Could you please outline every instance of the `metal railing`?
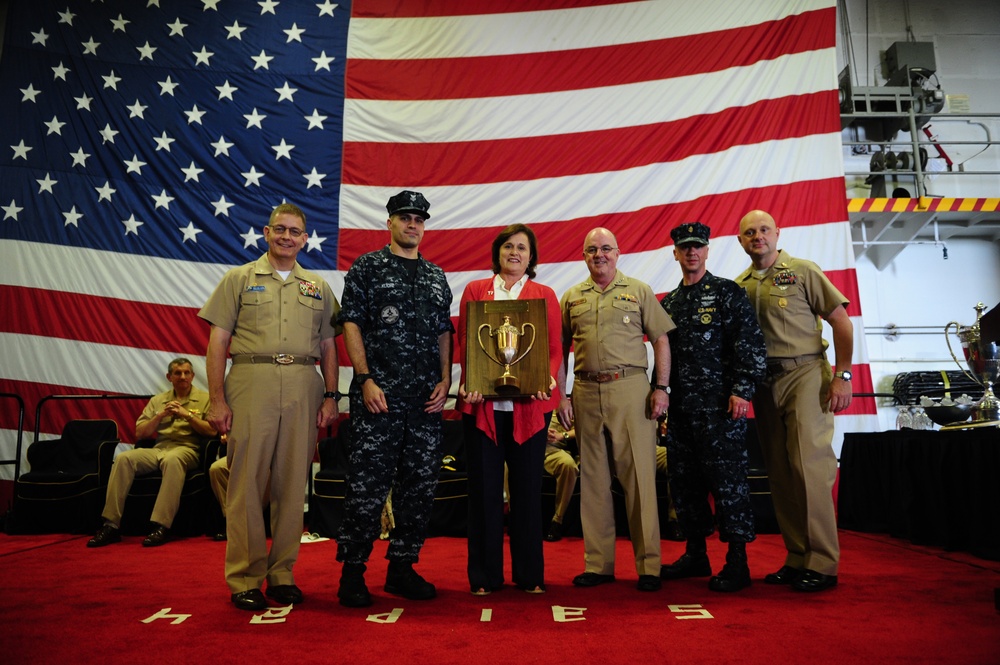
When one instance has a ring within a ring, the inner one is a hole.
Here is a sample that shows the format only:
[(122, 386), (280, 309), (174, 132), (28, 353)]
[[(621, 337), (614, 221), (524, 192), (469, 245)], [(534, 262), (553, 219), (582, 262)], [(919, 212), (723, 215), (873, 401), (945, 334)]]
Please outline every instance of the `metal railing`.
[[(870, 140), (842, 141), (842, 145), (876, 147), (875, 153), (882, 152), (889, 146), (902, 145), (907, 146), (912, 150), (913, 162), (912, 168), (857, 171), (847, 171), (844, 176), (881, 176), (888, 177), (903, 176), (914, 177), (917, 191), (917, 197), (921, 198), (927, 195), (924, 181), (925, 175), (942, 176), (998, 176), (1000, 172), (995, 170), (969, 171), (964, 169), (964, 164), (959, 164), (957, 170), (953, 169), (951, 159), (938, 150), (940, 146), (956, 146), (967, 145), (984, 146), (984, 151), (994, 146), (1000, 145), (1000, 141), (993, 140), (988, 128), (983, 125), (987, 135), (985, 139), (979, 141), (941, 140), (919, 132), (918, 116), (923, 126), (927, 120), (931, 123), (955, 120), (988, 119), (1000, 119), (1000, 113), (945, 113), (933, 115), (917, 112), (913, 105), (906, 111), (878, 111), (846, 113), (841, 114), (842, 120), (884, 119), (905, 119), (908, 126), (909, 138), (900, 140)], [(943, 156), (949, 164), (949, 170), (926, 172), (920, 157), (922, 149), (930, 155), (930, 150), (938, 151), (939, 157)]]
[(8, 460), (0, 460), (0, 465), (5, 466), (13, 465), (15, 467), (14, 474), (15, 479), (19, 477), (23, 435), (25, 405), (23, 400), (20, 395), (12, 393), (0, 393), (0, 398), (5, 399), (12, 399), (16, 401), (18, 405), (18, 420), (15, 458)]

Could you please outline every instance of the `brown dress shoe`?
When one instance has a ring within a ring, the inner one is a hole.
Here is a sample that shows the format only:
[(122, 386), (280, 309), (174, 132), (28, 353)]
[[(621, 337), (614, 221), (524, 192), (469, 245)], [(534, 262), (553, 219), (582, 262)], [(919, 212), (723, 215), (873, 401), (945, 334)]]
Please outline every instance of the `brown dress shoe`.
[(169, 528), (162, 525), (157, 525), (155, 529), (141, 542), (144, 547), (153, 547), (163, 545), (170, 539), (169, 532)]
[(260, 589), (252, 589), (241, 592), (231, 594), (231, 601), (238, 609), (250, 611), (255, 611), (267, 609), (268, 605), (264, 596)]
[(266, 595), (284, 605), (299, 604), (303, 603), (303, 592), (295, 585), (269, 585), (266, 590)]
[(765, 576), (764, 581), (766, 584), (777, 585), (792, 585), (802, 574), (801, 570), (784, 564), (778, 571), (769, 574)]
[(833, 587), (837, 585), (838, 579), (837, 575), (825, 575), (809, 569), (805, 569), (800, 577), (792, 583), (792, 588), (799, 591), (810, 592), (815, 592), (825, 590)]
[(105, 522), (96, 533), (94, 537), (87, 542), (87, 547), (90, 548), (102, 547), (108, 545), (121, 542), (121, 536), (120, 529), (109, 522)]
[(581, 587), (592, 587), (607, 583), (611, 583), (615, 581), (615, 576), (612, 574), (601, 574), (593, 572), (585, 572), (574, 577), (572, 582), (574, 586)]
[(637, 584), (637, 588), (639, 591), (652, 592), (660, 590), (662, 586), (662, 579), (657, 575), (640, 575)]

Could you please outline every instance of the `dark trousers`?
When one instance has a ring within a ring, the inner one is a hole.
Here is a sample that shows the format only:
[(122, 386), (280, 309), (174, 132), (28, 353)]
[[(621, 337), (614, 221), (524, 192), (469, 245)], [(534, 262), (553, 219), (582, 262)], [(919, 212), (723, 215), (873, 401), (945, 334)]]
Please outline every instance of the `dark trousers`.
[(668, 423), (667, 448), (669, 463), (668, 471), (671, 494), (681, 527), (688, 536), (707, 536), (713, 532), (713, 520), (708, 501), (709, 492), (714, 497), (720, 538), (724, 542), (748, 543), (755, 539), (755, 523), (751, 505), (748, 478), (748, 459), (745, 441), (747, 423), (745, 419), (732, 420), (725, 411), (683, 411), (676, 409), (670, 411)]
[(368, 560), (381, 529), (380, 516), (391, 487), (395, 524), (385, 557), (391, 561), (416, 563), (425, 539), (442, 462), (442, 426), (440, 413), (427, 414), (422, 400), (389, 399), (394, 408), (388, 413), (373, 414), (368, 412), (362, 401), (351, 396), (351, 448), (349, 452), (349, 468), (343, 520), (338, 545), (337, 560), (347, 563), (362, 563)]
[[(471, 589), (497, 590), (504, 583), (503, 564), (504, 512), (503, 503), (504, 465), (507, 465), (510, 512), (508, 516), (512, 582), (520, 588), (530, 589), (544, 585), (543, 528), (541, 509), (541, 486), (547, 430), (543, 428), (522, 444), (515, 443), (513, 436), (513, 414), (508, 412), (494, 412), (497, 443), (476, 428), (474, 416), (464, 416), (469, 489), (468, 544), (468, 574)], [(548, 423), (550, 414), (546, 414), (544, 422)]]

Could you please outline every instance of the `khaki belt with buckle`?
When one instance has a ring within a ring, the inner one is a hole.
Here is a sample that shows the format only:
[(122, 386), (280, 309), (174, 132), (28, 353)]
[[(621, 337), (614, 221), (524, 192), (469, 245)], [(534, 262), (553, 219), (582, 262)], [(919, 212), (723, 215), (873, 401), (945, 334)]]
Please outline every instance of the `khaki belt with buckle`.
[(781, 375), (792, 370), (797, 367), (814, 361), (823, 357), (823, 354), (808, 354), (803, 356), (784, 358), (768, 358), (766, 362), (766, 373), (768, 377), (773, 378)]
[(234, 365), (239, 364), (268, 364), (289, 365), (293, 364), (306, 365), (312, 365), (317, 363), (318, 359), (311, 356), (287, 354), (280, 353), (278, 354), (243, 354), (232, 356), (232, 362)]
[(575, 372), (576, 380), (580, 381), (600, 383), (610, 382), (622, 378), (640, 373), (645, 373), (645, 370), (641, 368), (625, 368), (604, 372)]

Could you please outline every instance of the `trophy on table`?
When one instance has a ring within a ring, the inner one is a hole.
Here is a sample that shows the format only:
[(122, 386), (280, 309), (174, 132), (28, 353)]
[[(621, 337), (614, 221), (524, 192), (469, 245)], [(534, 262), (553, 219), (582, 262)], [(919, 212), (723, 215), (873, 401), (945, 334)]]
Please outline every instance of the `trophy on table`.
[[(982, 334), (981, 321), (987, 306), (980, 302), (976, 306), (977, 320), (972, 326), (963, 326), (954, 321), (948, 323), (945, 327), (946, 340), (953, 359), (967, 376), (984, 387), (984, 395), (973, 408), (973, 423), (992, 423), (1000, 420), (1000, 400), (994, 395), (993, 386), (1000, 376), (1000, 353), (997, 342), (987, 341)], [(962, 366), (952, 348), (949, 333), (953, 325), (955, 332), (961, 342), (967, 366), (971, 373)]]
[[(493, 361), (504, 368), (503, 374), (494, 381), (495, 392), (499, 395), (515, 395), (520, 394), (520, 380), (510, 372), (510, 368), (531, 351), (536, 337), (535, 325), (530, 322), (523, 323), (520, 329), (510, 323), (510, 316), (504, 316), (503, 324), (497, 327), (495, 332), (489, 323), (484, 323), (478, 327), (477, 338), (484, 353)], [(487, 349), (483, 342), (482, 333), (484, 329), (488, 331), (488, 338), (496, 337), (496, 355)], [(518, 353), (521, 340), (527, 330), (531, 330), (531, 340), (522, 353)]]

